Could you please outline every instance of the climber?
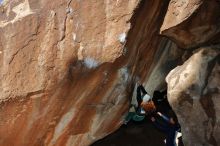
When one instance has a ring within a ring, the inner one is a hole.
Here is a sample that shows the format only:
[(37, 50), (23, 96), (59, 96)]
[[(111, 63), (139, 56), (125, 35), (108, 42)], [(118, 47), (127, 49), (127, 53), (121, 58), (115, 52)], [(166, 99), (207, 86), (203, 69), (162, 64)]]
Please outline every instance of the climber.
[(167, 99), (167, 91), (165, 90), (161, 92), (159, 91), (154, 91), (153, 95), (153, 99), (152, 99), (157, 109), (157, 111), (163, 112), (163, 113), (165, 112), (166, 113), (171, 110), (172, 110), (172, 109)]
[(180, 130), (180, 126), (178, 122), (177, 118), (170, 105), (166, 97), (166, 91), (161, 92), (159, 91), (155, 91), (153, 95), (153, 99), (148, 95), (146, 91), (142, 85), (138, 85), (137, 90), (137, 94), (136, 98), (137, 104), (138, 105), (132, 104), (124, 123), (127, 124), (131, 119), (135, 121), (141, 121), (146, 117), (144, 116), (148, 115), (155, 126), (156, 127), (162, 131), (166, 133), (167, 137), (166, 138), (166, 145), (169, 146), (173, 146), (177, 144), (176, 139), (177, 134)]
[[(137, 83), (137, 88), (136, 103), (138, 104), (132, 103), (128, 113), (125, 119), (124, 124), (126, 124), (132, 119), (134, 121), (140, 121), (144, 120), (145, 117), (147, 113), (145, 111), (143, 107), (147, 105), (145, 104), (149, 104), (149, 100), (151, 100), (151, 98), (147, 93), (143, 86), (142, 85)], [(148, 112), (150, 111), (149, 109)]]
[(153, 95), (153, 100), (156, 107), (156, 112), (150, 116), (151, 121), (152, 121), (156, 128), (157, 128), (166, 133), (166, 146), (173, 146), (177, 145), (176, 138), (177, 140), (177, 132), (179, 137), (180, 135), (181, 137), (180, 130), (180, 125), (178, 122), (178, 121), (177, 117), (169, 104), (169, 103), (166, 97), (166, 91), (162, 92), (158, 91), (155, 91)]

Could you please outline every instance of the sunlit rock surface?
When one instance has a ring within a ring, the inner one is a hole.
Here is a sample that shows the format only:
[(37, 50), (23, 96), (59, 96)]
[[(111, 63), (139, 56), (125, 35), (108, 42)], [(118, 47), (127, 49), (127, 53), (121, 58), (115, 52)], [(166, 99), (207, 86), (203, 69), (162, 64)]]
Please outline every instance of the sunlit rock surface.
[(162, 26), (161, 29), (161, 34), (167, 36), (181, 47), (184, 48), (188, 48), (197, 47), (200, 45), (216, 43), (220, 43), (220, 1), (218, 0), (171, 0)]
[[(194, 144), (216, 145), (219, 141), (219, 121), (218, 117), (219, 77), (219, 47), (211, 45), (219, 42), (219, 20), (220, 16), (219, 1), (215, 0), (206, 1), (202, 0), (177, 1), (151, 0), (91, 0), (87, 1), (79, 0), (52, 0), (5, 0), (0, 6), (0, 120), (0, 146), (28, 146), (32, 145), (55, 146), (87, 146), (113, 132), (121, 125), (131, 99), (136, 81), (140, 80), (145, 86), (150, 95), (157, 89), (166, 88), (165, 78), (168, 72), (181, 62), (187, 60), (183, 65), (178, 67), (171, 72), (167, 78), (169, 93), (169, 99), (177, 114), (183, 127), (183, 136), (185, 144), (190, 146)], [(190, 48), (196, 48), (203, 45), (210, 46), (194, 51), (193, 56), (188, 60), (192, 52), (185, 49)], [(159, 31), (168, 38), (163, 37), (159, 35)], [(187, 74), (183, 74), (186, 70)]]
[[(23, 0), (11, 1), (7, 0), (0, 7), (0, 96), (1, 101), (0, 108), (0, 145), (7, 146), (28, 146), (32, 145), (61, 146), (86, 146), (116, 130), (121, 125), (123, 117), (128, 108), (129, 102), (129, 98), (132, 95), (134, 84), (137, 78), (144, 82), (151, 77), (151, 73), (155, 72), (153, 66), (161, 66), (162, 60), (167, 60), (165, 56), (160, 58), (159, 55), (178, 48), (173, 43), (166, 39), (159, 36), (159, 31), (169, 1), (157, 0), (142, 1), (136, 0), (109, 0), (101, 1), (91, 0), (87, 1), (45, 0)], [(161, 86), (161, 80), (153, 83), (153, 87)]]
[(8, 1), (1, 7), (0, 24), (0, 55), (1, 63), (0, 67), (1, 75), (0, 93), (1, 97), (0, 124), (0, 145), (8, 146), (52, 145), (68, 145), (81, 146), (88, 145), (93, 141), (108, 134), (119, 126), (122, 115), (127, 107), (128, 103), (126, 90), (128, 83), (129, 72), (127, 67), (122, 65), (112, 64), (115, 60), (123, 55), (126, 36), (130, 27), (130, 20), (134, 10), (140, 1), (74, 1), (56, 0), (52, 1), (46, 0), (20, 0), (18, 1)]
[(166, 79), (168, 84), (168, 97), (169, 101), (177, 114), (181, 125), (182, 125), (183, 138), (185, 146), (215, 146), (219, 145), (220, 141), (220, 118), (219, 114), (220, 110), (219, 106), (220, 102), (220, 63), (220, 46), (213, 46), (211, 47), (203, 48), (196, 50), (192, 56), (182, 65), (177, 67), (169, 73)]

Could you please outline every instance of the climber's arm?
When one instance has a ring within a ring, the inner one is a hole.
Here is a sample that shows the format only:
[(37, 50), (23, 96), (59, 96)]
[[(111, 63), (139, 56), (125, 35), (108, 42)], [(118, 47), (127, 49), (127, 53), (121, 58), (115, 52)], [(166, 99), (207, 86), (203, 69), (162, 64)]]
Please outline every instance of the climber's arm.
[(151, 120), (154, 126), (160, 130), (166, 132), (167, 131), (169, 127), (165, 125), (164, 125), (159, 122), (158, 121), (155, 117), (151, 117)]
[(143, 85), (139, 85), (137, 88), (137, 94), (136, 98), (137, 98), (138, 105), (139, 107), (142, 102), (141, 91), (141, 86)]
[(173, 117), (169, 118), (161, 113), (159, 112), (156, 113), (164, 120), (170, 124), (174, 125), (175, 123), (174, 119), (172, 118)]
[(147, 92), (143, 86), (144, 85), (140, 85), (139, 87), (141, 91), (143, 94), (147, 94)]

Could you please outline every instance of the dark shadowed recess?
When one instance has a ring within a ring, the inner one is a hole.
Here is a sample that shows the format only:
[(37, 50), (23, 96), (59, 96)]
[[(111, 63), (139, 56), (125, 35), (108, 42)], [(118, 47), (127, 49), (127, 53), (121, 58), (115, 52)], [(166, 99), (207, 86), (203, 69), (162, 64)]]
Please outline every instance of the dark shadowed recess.
[(161, 132), (156, 129), (149, 119), (146, 118), (144, 121), (140, 122), (134, 122), (132, 121), (130, 122), (126, 125), (122, 125), (117, 131), (102, 139), (98, 141), (91, 145), (92, 146), (165, 146), (164, 139), (165, 139), (165, 135)]

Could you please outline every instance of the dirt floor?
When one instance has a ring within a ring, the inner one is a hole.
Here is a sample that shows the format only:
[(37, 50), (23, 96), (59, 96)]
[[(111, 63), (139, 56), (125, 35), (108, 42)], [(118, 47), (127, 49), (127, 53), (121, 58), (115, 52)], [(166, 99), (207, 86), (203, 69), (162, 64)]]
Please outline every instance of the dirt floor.
[(117, 131), (106, 137), (98, 141), (91, 145), (92, 146), (165, 146), (164, 140), (165, 138), (165, 134), (157, 130), (149, 120), (145, 119), (144, 121), (137, 123), (131, 121), (126, 125), (122, 125)]

